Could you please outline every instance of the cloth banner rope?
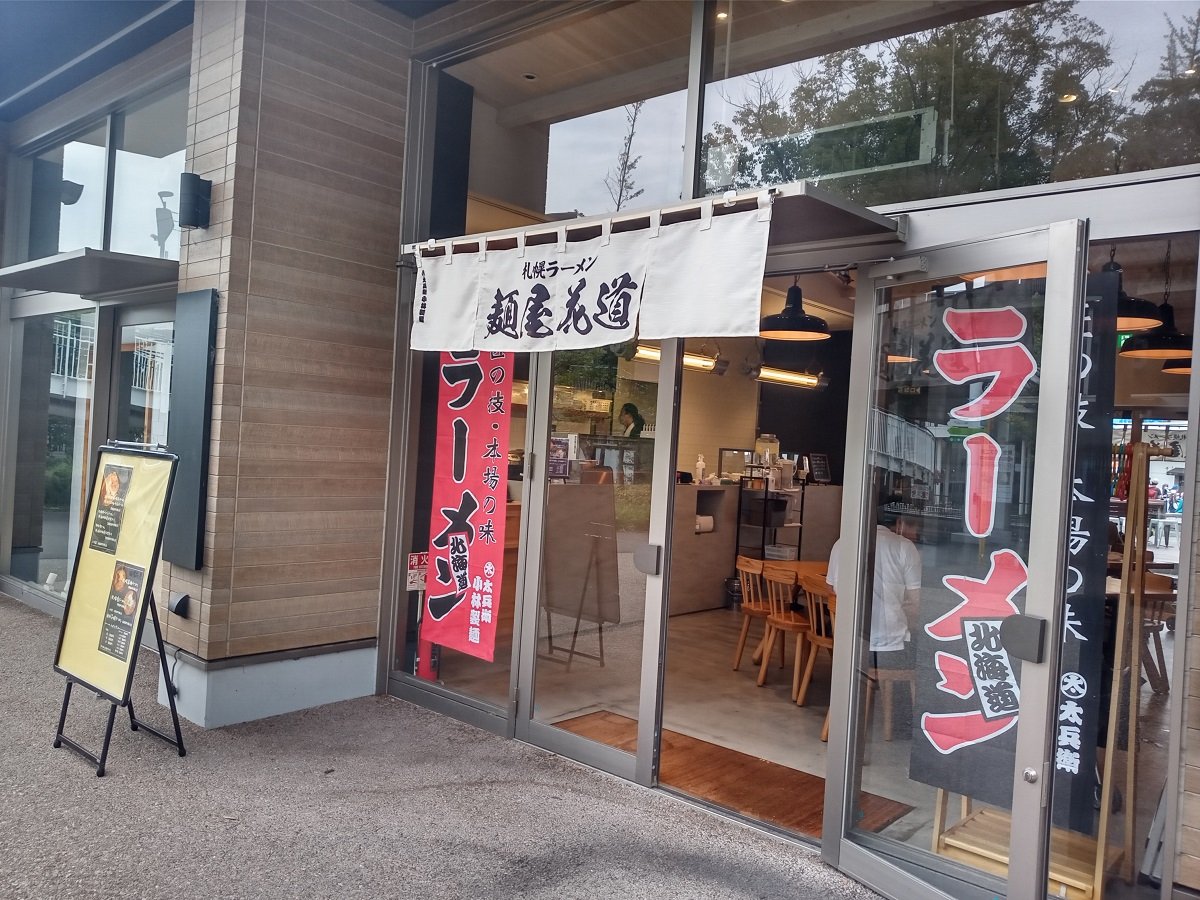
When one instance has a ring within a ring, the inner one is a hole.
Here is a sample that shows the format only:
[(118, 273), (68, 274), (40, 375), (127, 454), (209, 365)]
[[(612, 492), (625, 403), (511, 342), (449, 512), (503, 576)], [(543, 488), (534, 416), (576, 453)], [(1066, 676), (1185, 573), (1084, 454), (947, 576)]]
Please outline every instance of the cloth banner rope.
[(451, 253), (452, 242), (437, 256), (420, 254), (411, 340), (412, 349), (431, 351), (537, 352), (601, 347), (641, 338), (757, 336), (760, 316), (761, 290), (770, 227), (771, 197), (764, 191), (755, 208), (717, 214), (711, 198), (700, 205), (700, 218), (661, 226), (658, 212), (650, 214), (649, 229), (612, 233), (610, 219), (599, 223), (600, 235), (572, 242), (568, 232), (580, 229), (579, 223), (558, 228), (554, 242), (530, 246), (524, 233), (516, 235), (514, 249), (488, 248), (486, 236), (474, 252)]

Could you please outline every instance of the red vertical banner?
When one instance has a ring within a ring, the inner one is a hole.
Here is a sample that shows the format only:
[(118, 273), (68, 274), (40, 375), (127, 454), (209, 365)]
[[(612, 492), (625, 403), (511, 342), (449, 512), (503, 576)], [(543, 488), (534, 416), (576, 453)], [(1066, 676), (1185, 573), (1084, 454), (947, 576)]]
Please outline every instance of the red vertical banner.
[(419, 638), (489, 661), (493, 661), (503, 575), (509, 435), (513, 360), (512, 354), (465, 351), (440, 354), (436, 451), (430, 531), (429, 564), (426, 576), (426, 599)]

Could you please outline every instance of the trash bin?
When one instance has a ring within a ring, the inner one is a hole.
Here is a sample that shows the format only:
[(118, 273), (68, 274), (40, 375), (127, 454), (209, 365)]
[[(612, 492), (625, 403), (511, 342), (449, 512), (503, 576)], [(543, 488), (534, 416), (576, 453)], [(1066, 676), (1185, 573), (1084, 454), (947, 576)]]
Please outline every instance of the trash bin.
[(742, 598), (742, 594), (740, 580), (737, 576), (730, 577), (725, 580), (725, 604), (727, 608), (736, 606), (741, 604)]

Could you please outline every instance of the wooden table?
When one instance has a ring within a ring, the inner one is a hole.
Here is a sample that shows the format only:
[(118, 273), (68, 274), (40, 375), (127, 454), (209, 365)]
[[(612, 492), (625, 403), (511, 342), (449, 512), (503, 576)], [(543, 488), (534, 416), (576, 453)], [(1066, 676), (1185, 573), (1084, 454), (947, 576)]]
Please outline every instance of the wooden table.
[[(1152, 551), (1146, 551), (1146, 571), (1159, 571), (1164, 572), (1174, 569), (1177, 563), (1171, 562), (1154, 562)], [(1120, 552), (1109, 551), (1107, 559), (1107, 567), (1109, 575), (1119, 575), (1123, 565), (1123, 556)]]
[[(1175, 590), (1166, 591), (1162, 590), (1147, 589), (1142, 594), (1143, 602), (1160, 601), (1175, 601), (1177, 595)], [(1116, 599), (1119, 595), (1121, 590), (1121, 579), (1110, 575), (1106, 580), (1106, 596)]]

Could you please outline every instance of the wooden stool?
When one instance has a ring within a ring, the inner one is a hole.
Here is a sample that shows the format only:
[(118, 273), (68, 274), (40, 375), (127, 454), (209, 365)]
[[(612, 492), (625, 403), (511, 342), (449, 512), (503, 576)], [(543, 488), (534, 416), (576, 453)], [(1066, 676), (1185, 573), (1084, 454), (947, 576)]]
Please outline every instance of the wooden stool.
[[(916, 706), (916, 687), (912, 669), (891, 669), (872, 667), (867, 675), (871, 681), (879, 686), (880, 694), (880, 702), (883, 706), (883, 731), (885, 741), (891, 741), (893, 736), (894, 687), (897, 682), (907, 682), (914, 710)], [(867, 693), (867, 714), (869, 718), (870, 711), (871, 693)]]

